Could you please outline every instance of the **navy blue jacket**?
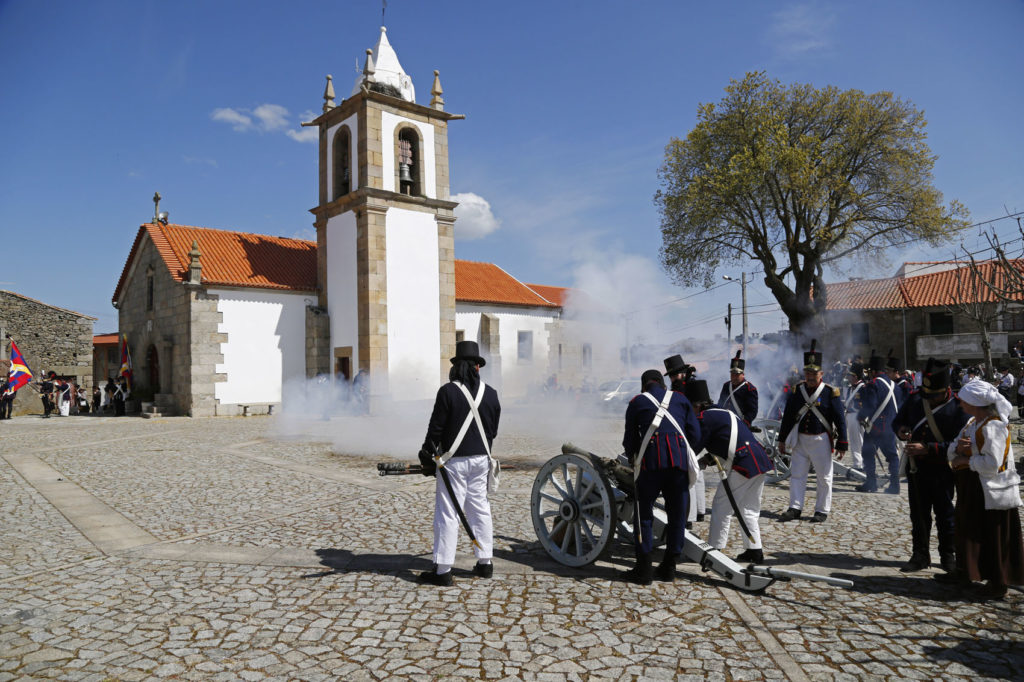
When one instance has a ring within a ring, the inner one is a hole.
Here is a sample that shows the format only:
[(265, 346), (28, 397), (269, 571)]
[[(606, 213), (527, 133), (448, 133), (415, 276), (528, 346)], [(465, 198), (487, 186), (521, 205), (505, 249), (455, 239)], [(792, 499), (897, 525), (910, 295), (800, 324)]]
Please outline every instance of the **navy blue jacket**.
[[(774, 469), (773, 463), (746, 424), (737, 418), (737, 442), (732, 469), (746, 478), (750, 478)], [(725, 410), (717, 409), (708, 409), (698, 415), (702, 438), (700, 445), (694, 447), (698, 452), (703, 449), (723, 460), (728, 459), (732, 420)]]
[(734, 412), (749, 426), (757, 416), (758, 410), (758, 393), (756, 387), (748, 381), (736, 390), (734, 396), (741, 412), (737, 412), (729, 396), (732, 388), (731, 382), (726, 381), (722, 388), (717, 407)]
[(800, 387), (804, 386), (809, 397), (815, 392), (807, 389), (804, 382), (800, 382), (790, 393), (785, 408), (779, 431), (779, 441), (784, 442), (792, 429), (798, 427), (798, 433), (816, 435), (824, 433), (829, 434), (830, 440), (834, 439), (833, 448), (845, 452), (848, 446), (845, 413), (838, 389), (825, 384), (815, 403), (818, 410), (829, 423), (823, 425), (812, 410), (808, 410), (797, 426), (796, 422), (797, 416), (805, 403)]
[(945, 462), (949, 445), (955, 440), (960, 431), (970, 418), (960, 406), (958, 400), (947, 391), (948, 402), (932, 412), (942, 438), (937, 440), (925, 418), (923, 402), (924, 398), (922, 392), (918, 391), (911, 394), (897, 415), (892, 425), (893, 431), (897, 433), (903, 427), (913, 429), (909, 441), (927, 445), (926, 460)]
[(878, 417), (874, 422), (870, 431), (866, 431), (864, 435), (877, 436), (884, 435), (892, 431), (892, 425), (897, 413), (897, 407), (893, 405), (893, 401), (888, 399), (888, 392), (892, 382), (887, 376), (878, 376), (868, 381), (866, 386), (860, 393), (864, 395), (858, 418), (862, 422), (871, 418), (875, 413), (882, 402), (887, 401), (886, 405)]
[[(641, 442), (657, 412), (657, 407), (647, 398), (640, 394), (631, 400), (626, 410), (623, 446), (625, 453), (632, 460), (637, 452), (643, 451), (641, 470), (672, 468), (688, 470), (686, 447), (683, 441), (683, 434), (695, 454), (699, 449), (701, 430), (691, 404), (682, 393), (673, 391), (667, 410), (685, 432), (681, 435), (667, 418), (663, 418), (649, 443)], [(666, 390), (656, 385), (651, 385), (646, 392), (658, 401), (659, 405), (664, 398)]]
[(901, 409), (913, 391), (911, 384), (905, 379), (902, 378), (895, 381), (895, 389), (894, 393), (897, 401), (897, 410)]
[[(855, 415), (859, 413), (863, 404), (864, 394), (867, 389), (867, 384), (862, 380), (856, 384), (848, 387), (846, 398), (844, 400), (844, 406), (847, 412)], [(857, 390), (856, 394), (850, 397), (855, 390)]]
[[(441, 453), (447, 452), (455, 440), (470, 410), (466, 397), (455, 383), (449, 382), (438, 389), (423, 446), (424, 450), (433, 453), (432, 443), (441, 443)], [(488, 384), (478, 410), (484, 427), (488, 446), (492, 443), (497, 434), (500, 415), (500, 405), (496, 391)], [(479, 455), (488, 453), (474, 419), (454, 456), (466, 456)], [(476, 396), (476, 391), (471, 389), (471, 395)]]

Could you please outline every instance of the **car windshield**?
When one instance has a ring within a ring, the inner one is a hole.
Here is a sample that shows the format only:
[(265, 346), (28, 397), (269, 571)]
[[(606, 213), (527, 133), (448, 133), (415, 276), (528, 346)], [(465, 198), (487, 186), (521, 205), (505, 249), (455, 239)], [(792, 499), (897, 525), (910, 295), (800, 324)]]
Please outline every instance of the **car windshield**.
[(604, 392), (608, 392), (615, 391), (619, 387), (622, 382), (618, 381), (613, 381), (609, 382), (605, 382), (600, 385), (598, 390)]

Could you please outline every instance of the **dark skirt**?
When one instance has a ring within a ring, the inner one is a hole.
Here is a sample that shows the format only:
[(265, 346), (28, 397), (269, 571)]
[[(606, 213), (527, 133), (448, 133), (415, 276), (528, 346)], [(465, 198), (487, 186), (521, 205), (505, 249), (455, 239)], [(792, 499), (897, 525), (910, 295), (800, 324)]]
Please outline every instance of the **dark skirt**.
[(956, 500), (955, 515), (955, 545), (957, 566), (967, 578), (973, 581), (989, 580), (996, 585), (1024, 585), (1024, 546), (1019, 509), (999, 510), (986, 510), (983, 490), (978, 473), (968, 470), (955, 471)]

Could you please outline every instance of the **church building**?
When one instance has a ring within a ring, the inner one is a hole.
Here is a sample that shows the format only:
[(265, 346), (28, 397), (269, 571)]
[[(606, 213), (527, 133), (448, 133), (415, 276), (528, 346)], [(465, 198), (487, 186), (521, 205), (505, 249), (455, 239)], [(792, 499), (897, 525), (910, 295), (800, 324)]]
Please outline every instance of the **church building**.
[(332, 79), (328, 75), (321, 115), (307, 125), (319, 128), (318, 205), (312, 209), (317, 242), (171, 224), (158, 207), (153, 222), (141, 226), (113, 296), (121, 333), (126, 334), (135, 359), (137, 398), (153, 400), (162, 412), (197, 416), (265, 412), (280, 404), (284, 384), (323, 374), (349, 380), (362, 369), (369, 379), (371, 402), (430, 399), (445, 380), (458, 339), (477, 340), (487, 361), (483, 378), (513, 398), (554, 377), (579, 385), (592, 359), (589, 344), (564, 330), (564, 288), (523, 284), (495, 264), (457, 261), (454, 256), (455, 206), (449, 195), (448, 123), (463, 117), (445, 111), (439, 75), (435, 70), (429, 106), (416, 103), (413, 83), (402, 68), (382, 26), (376, 47), (367, 51), (365, 65), (348, 98), (336, 103)]

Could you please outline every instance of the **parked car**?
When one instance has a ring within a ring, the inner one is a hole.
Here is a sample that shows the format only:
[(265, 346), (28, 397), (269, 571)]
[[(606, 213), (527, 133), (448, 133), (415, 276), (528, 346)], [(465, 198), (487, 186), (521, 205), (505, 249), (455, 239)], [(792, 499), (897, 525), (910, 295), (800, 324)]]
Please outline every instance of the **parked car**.
[(639, 380), (635, 378), (631, 379), (621, 379), (605, 382), (599, 385), (597, 391), (600, 403), (604, 407), (610, 409), (624, 409), (625, 405), (636, 395), (640, 392)]

